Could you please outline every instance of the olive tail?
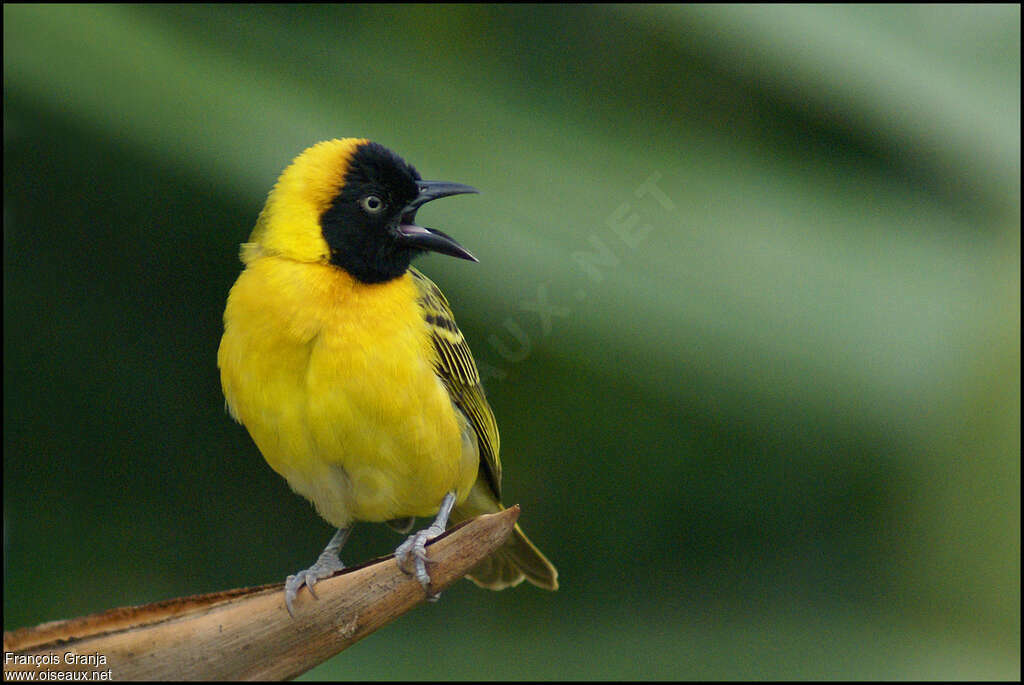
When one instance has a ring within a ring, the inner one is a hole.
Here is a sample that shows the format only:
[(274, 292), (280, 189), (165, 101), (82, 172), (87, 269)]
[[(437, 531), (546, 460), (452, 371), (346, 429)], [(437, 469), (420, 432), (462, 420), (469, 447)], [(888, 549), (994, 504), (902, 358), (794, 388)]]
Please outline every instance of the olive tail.
[[(500, 590), (517, 585), (525, 580), (542, 589), (554, 591), (558, 589), (558, 572), (551, 562), (532, 544), (517, 523), (512, 533), (503, 545), (490, 556), (470, 570), (467, 577), (480, 587), (493, 590)], [(467, 500), (455, 508), (450, 519), (450, 525), (481, 514), (499, 512), (502, 507), (482, 481), (477, 481)]]
[(493, 590), (500, 590), (517, 585), (525, 579), (533, 585), (546, 590), (558, 590), (558, 572), (551, 563), (528, 539), (517, 524), (512, 533), (502, 547), (471, 570), (466, 576), (480, 587)]

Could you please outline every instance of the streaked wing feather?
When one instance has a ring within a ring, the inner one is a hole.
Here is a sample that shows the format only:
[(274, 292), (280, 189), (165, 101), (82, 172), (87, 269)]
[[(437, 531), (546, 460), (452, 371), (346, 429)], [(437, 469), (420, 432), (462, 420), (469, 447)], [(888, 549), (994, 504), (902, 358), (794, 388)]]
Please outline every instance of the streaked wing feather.
[(478, 371), (466, 340), (455, 322), (454, 316), (443, 293), (434, 283), (415, 268), (411, 268), (410, 273), (420, 292), (419, 302), (430, 331), (437, 353), (437, 372), (452, 398), (453, 402), (467, 417), (476, 433), (480, 452), (481, 473), (485, 477), (496, 497), (500, 499), (501, 479), (501, 466), (499, 456), (499, 436), (496, 422), (481, 385)]

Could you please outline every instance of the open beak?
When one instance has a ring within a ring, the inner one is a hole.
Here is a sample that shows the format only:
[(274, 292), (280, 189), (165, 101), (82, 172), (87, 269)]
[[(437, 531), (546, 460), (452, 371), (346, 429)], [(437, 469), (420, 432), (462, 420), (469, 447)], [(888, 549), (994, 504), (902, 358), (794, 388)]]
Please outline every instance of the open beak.
[(480, 192), (474, 188), (462, 184), (438, 181), (418, 181), (419, 195), (404, 208), (397, 231), (400, 242), (404, 245), (427, 251), (431, 251), (477, 262), (476, 258), (452, 238), (439, 230), (423, 227), (415, 224), (415, 214), (419, 207), (432, 200), (453, 195)]

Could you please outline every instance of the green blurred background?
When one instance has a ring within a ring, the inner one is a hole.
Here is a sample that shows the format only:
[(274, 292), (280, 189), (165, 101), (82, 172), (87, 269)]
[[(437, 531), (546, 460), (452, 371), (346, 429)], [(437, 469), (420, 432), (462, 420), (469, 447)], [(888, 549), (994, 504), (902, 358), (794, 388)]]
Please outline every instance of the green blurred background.
[[(263, 461), (246, 433), (225, 414), (215, 359), (226, 293), (240, 270), (237, 253), (279, 171), (306, 146), (330, 137), (367, 136), (399, 151), (428, 177), (471, 183), (484, 194), (430, 206), (420, 217), (454, 235), (480, 258), (479, 266), (431, 255), (419, 265), (445, 289), (481, 365), (502, 433), (506, 503), (521, 503), (523, 527), (560, 568), (562, 589), (553, 595), (528, 587), (492, 594), (463, 582), (309, 674), (324, 679), (1020, 678), (1020, 6), (508, 6), (4, 6), (4, 628), (9, 629), (119, 606), (276, 581), (313, 561), (332, 531)], [(389, 552), (401, 539), (382, 526), (359, 526), (343, 557), (351, 563)]]

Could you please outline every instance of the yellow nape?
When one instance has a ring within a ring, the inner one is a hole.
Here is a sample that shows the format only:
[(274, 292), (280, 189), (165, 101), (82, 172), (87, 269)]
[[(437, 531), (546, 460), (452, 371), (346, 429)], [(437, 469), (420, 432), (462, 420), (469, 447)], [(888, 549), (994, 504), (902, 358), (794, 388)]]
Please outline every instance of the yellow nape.
[(329, 263), (330, 252), (321, 230), (320, 217), (338, 194), (351, 158), (358, 146), (369, 141), (359, 138), (345, 138), (320, 142), (304, 151), (283, 171), (269, 195), (248, 242), (242, 247), (242, 259), (246, 262), (259, 255), (276, 255), (302, 262)]

